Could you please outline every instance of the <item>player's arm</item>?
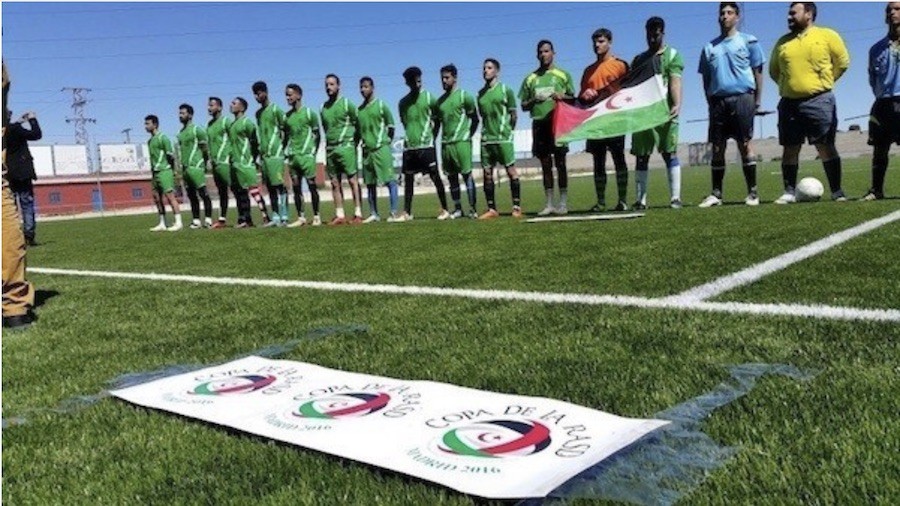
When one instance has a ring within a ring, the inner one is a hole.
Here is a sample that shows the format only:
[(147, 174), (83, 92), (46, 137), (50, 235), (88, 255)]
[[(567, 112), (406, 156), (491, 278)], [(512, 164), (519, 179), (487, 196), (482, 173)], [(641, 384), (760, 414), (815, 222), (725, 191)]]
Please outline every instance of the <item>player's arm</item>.
[(579, 100), (585, 105), (592, 105), (598, 97), (597, 90), (595, 90), (589, 86), (590, 72), (591, 66), (589, 66), (584, 70), (581, 82), (581, 89), (579, 95)]
[(832, 32), (828, 46), (831, 54), (831, 58), (834, 70), (834, 81), (836, 82), (843, 76), (850, 66), (850, 56), (845, 44), (837, 32)]
[(536, 102), (533, 90), (530, 85), (527, 76), (520, 88), (519, 96), (521, 103), (522, 110), (525, 112), (530, 112), (533, 108)]
[(707, 58), (706, 47), (701, 52), (698, 67), (698, 73), (700, 73), (702, 78), (704, 89), (704, 96), (709, 106), (710, 100), (710, 90), (711, 78)]
[(254, 160), (260, 159), (260, 147), (257, 128), (253, 123), (248, 122), (249, 128), (248, 126), (247, 133), (251, 149), (251, 153)]
[(381, 101), (382, 114), (388, 129), (388, 136), (391, 142), (393, 142), (395, 134), (395, 123), (394, 118), (390, 110), (387, 106), (385, 102)]
[(177, 166), (174, 148), (169, 138), (164, 136), (162, 140), (163, 140), (163, 146), (164, 152), (166, 159), (174, 171)]
[(771, 79), (777, 83), (781, 82), (780, 81), (780, 67), (778, 59), (778, 51), (781, 44), (780, 39), (776, 44), (770, 56), (769, 71), (769, 75)]
[(754, 39), (750, 41), (749, 45), (750, 59), (750, 63), (753, 70), (755, 85), (754, 97), (756, 109), (760, 109), (761, 105), (764, 81), (763, 71), (763, 67), (766, 62), (763, 51), (758, 41)]
[(571, 75), (567, 72), (565, 72), (566, 78), (565, 86), (565, 90), (561, 92), (554, 92), (552, 98), (556, 101), (574, 101), (575, 99), (574, 81)]
[(210, 155), (208, 141), (208, 135), (205, 129), (197, 127), (197, 141), (200, 148), (202, 157), (204, 161), (204, 166), (209, 165), (210, 159)]
[(677, 53), (671, 63), (669, 86), (669, 90), (673, 102), (670, 111), (670, 117), (673, 118), (679, 116), (682, 103), (682, 78), (684, 67), (684, 63), (680, 53)]
[(869, 85), (873, 92), (873, 94), (876, 93), (876, 83), (877, 75), (875, 69), (875, 55), (874, 48), (872, 48), (869, 53), (868, 70)]
[(515, 131), (516, 126), (517, 122), (517, 117), (516, 98), (511, 88), (507, 87), (507, 108), (509, 115), (511, 129)]
[(350, 104), (348, 99), (348, 115), (352, 124), (354, 128), (354, 147), (359, 146), (362, 141), (361, 136), (361, 131), (358, 113), (358, 109)]
[(439, 136), (439, 130), (443, 127), (440, 113), (438, 105), (436, 99), (430, 104), (432, 113), (433, 135), (434, 140), (436, 143)]
[(477, 108), (473, 97), (470, 95), (464, 92), (464, 97), (463, 102), (466, 115), (471, 120), (470, 133), (470, 138), (476, 133), (480, 120), (477, 112)]

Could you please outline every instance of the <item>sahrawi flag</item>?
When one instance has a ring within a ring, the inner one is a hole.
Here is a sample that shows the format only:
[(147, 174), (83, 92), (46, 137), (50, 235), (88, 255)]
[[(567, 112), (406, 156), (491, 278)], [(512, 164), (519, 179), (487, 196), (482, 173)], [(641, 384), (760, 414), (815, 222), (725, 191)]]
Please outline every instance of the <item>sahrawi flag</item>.
[(557, 145), (585, 139), (602, 139), (616, 137), (653, 128), (662, 124), (669, 120), (669, 110), (666, 87), (661, 76), (653, 71), (653, 65), (644, 65), (633, 70), (623, 78), (622, 88), (606, 99), (588, 108), (581, 108), (558, 101), (554, 114), (554, 130)]

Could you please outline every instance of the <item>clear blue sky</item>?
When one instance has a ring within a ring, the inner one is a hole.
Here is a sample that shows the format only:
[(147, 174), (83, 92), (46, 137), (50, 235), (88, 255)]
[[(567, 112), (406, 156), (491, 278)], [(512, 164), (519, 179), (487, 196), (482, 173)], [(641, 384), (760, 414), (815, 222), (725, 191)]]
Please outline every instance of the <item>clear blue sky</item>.
[[(697, 69), (698, 53), (706, 41), (717, 35), (717, 3), (295, 3), (2, 3), (2, 53), (13, 78), (10, 105), (16, 115), (30, 109), (37, 111), (48, 143), (72, 143), (75, 129), (64, 121), (70, 113), (71, 95), (59, 91), (64, 87), (92, 87), (86, 113), (98, 122), (87, 127), (93, 143), (123, 142), (122, 129), (132, 127), (132, 141), (146, 141), (141, 120), (150, 112), (160, 116), (163, 130), (172, 134), (178, 131), (177, 106), (184, 101), (197, 108), (196, 119), (206, 123), (205, 99), (212, 94), (227, 101), (242, 95), (256, 108), (249, 85), (259, 79), (269, 82), (271, 96), (283, 106), (283, 85), (295, 81), (305, 89), (304, 102), (318, 109), (324, 100), (323, 75), (332, 72), (342, 77), (342, 93), (358, 103), (358, 79), (366, 74), (375, 78), (376, 94), (394, 107), (406, 90), (400, 73), (410, 64), (423, 68), (425, 88), (440, 94), (439, 67), (452, 62), (460, 68), (461, 86), (475, 93), (482, 85), (481, 64), (485, 56), (499, 59), (502, 65), (501, 78), (516, 89), (536, 64), (535, 43), (543, 37), (555, 42), (558, 63), (578, 80), (584, 67), (593, 61), (590, 35), (595, 28), (606, 27), (614, 32), (613, 52), (628, 61), (645, 48), (643, 25), (648, 16), (659, 15), (667, 20), (666, 41), (685, 55), (686, 65), (682, 141), (705, 140), (706, 123), (685, 123), (708, 115)], [(867, 114), (872, 101), (866, 73), (868, 47), (886, 34), (882, 2), (870, 3), (819, 3), (818, 25), (836, 29), (847, 43), (853, 60), (848, 74), (836, 85), (839, 118)], [(743, 30), (759, 37), (767, 56), (777, 38), (785, 32), (788, 3), (747, 2), (743, 4)], [(766, 79), (764, 108), (774, 109), (778, 99), (774, 83)], [(777, 121), (771, 116), (762, 124), (765, 137), (775, 134)]]

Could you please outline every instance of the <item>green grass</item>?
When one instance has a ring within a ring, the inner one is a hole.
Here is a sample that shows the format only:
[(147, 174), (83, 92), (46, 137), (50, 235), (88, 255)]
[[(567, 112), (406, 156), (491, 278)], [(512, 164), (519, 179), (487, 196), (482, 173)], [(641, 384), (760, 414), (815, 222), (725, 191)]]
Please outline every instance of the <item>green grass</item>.
[[(121, 373), (155, 370), (168, 365), (214, 363), (304, 335), (311, 329), (353, 323), (368, 326), (366, 334), (347, 333), (305, 343), (285, 357), (356, 372), (447, 382), (480, 389), (555, 398), (627, 416), (645, 417), (706, 392), (727, 377), (725, 365), (749, 362), (788, 363), (820, 373), (808, 383), (770, 377), (746, 397), (714, 413), (702, 426), (715, 441), (741, 451), (684, 500), (689, 503), (895, 503), (900, 495), (900, 433), (896, 421), (896, 399), (900, 398), (900, 328), (897, 324), (510, 302), (494, 303), (452, 298), (393, 296), (31, 275), (41, 294), (40, 320), (30, 331), (3, 334), (3, 417), (24, 416), (28, 423), (3, 430), (3, 501), (12, 504), (252, 503), (469, 504), (473, 499), (395, 474), (107, 399), (69, 415), (40, 411), (75, 396), (97, 393)], [(897, 209), (899, 201), (804, 205), (668, 210), (664, 173), (656, 171), (651, 182), (653, 207), (645, 219), (609, 223), (525, 224), (506, 218), (491, 223), (418, 220), (407, 224), (294, 230), (188, 231), (178, 234), (149, 234), (152, 215), (39, 224), (41, 246), (28, 252), (30, 266), (519, 290), (657, 296), (677, 293)], [(823, 304), (900, 309), (900, 267), (894, 260), (900, 226), (896, 222), (744, 288), (723, 294), (721, 300)], [(708, 191), (708, 170), (685, 170), (685, 200), (697, 204)], [(865, 160), (847, 160), (849, 193), (861, 195), (869, 182)], [(572, 180), (571, 208), (589, 208), (594, 202), (589, 177)], [(764, 202), (778, 196), (777, 167), (768, 163), (759, 170)], [(740, 171), (731, 169), (725, 195), (736, 202), (744, 197)], [(539, 183), (525, 184), (526, 211), (541, 207)], [(433, 198), (417, 199), (419, 218), (435, 207)], [(805, 164), (802, 173), (823, 178), (818, 164)], [(497, 193), (502, 207), (508, 208), (508, 186)], [(900, 193), (891, 171), (887, 194)]]

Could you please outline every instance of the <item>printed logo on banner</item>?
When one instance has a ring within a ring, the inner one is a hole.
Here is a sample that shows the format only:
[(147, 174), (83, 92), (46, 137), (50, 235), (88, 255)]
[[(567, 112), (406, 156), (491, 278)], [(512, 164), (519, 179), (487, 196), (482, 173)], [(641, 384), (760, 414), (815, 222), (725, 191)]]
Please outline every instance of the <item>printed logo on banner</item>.
[(250, 370), (245, 368), (237, 369), (221, 370), (196, 376), (190, 379), (191, 384), (181, 391), (164, 393), (163, 400), (174, 403), (191, 404), (211, 404), (215, 402), (214, 398), (251, 395), (272, 395), (279, 394), (289, 389), (292, 384), (301, 381), (303, 377), (295, 367), (289, 367), (266, 366), (255, 370)]
[(390, 419), (399, 419), (419, 409), (421, 395), (405, 385), (392, 385), (376, 383), (372, 383), (361, 386), (341, 385), (332, 385), (312, 390), (294, 397), (295, 404), (289, 409), (265, 417), (267, 422), (280, 428), (294, 430), (328, 430), (332, 423), (361, 417), (378, 416)]
[(534, 406), (507, 405), (496, 409), (472, 409), (449, 413), (426, 420), (425, 426), (436, 431), (435, 437), (426, 445), (409, 449), (407, 456), (422, 466), (449, 472), (498, 474), (503, 472), (503, 461), (548, 454), (552, 458), (562, 460), (580, 457), (590, 450), (593, 442), (589, 432), (589, 427), (572, 419), (568, 414), (554, 409), (544, 409)]

